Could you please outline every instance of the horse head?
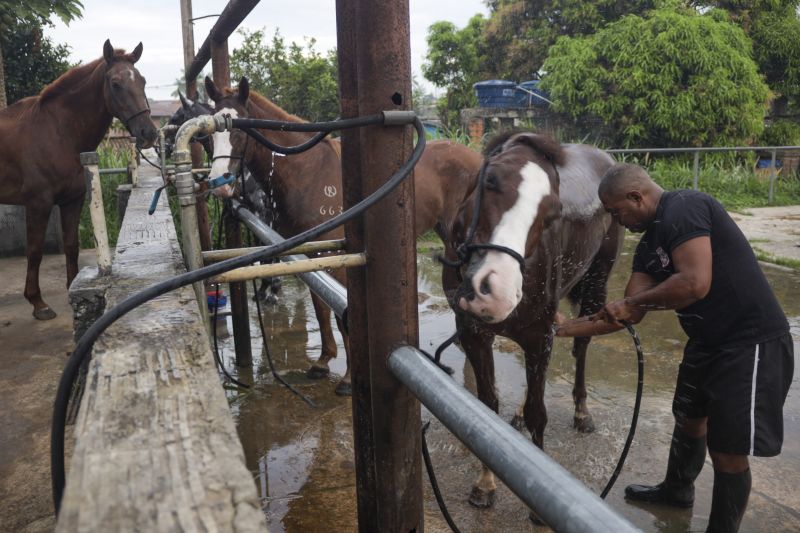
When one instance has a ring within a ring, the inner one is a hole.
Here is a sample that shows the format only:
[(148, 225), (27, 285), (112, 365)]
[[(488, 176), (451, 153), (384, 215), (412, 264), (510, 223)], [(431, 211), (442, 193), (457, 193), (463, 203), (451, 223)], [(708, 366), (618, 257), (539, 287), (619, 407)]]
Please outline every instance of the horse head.
[(146, 82), (134, 65), (140, 58), (143, 49), (142, 42), (130, 53), (116, 53), (109, 39), (104, 42), (103, 55), (106, 65), (105, 79), (103, 88), (105, 104), (112, 115), (119, 119), (136, 139), (137, 146), (141, 148), (151, 147), (159, 134), (150, 117), (150, 109), (144, 89)]
[[(246, 134), (242, 130), (235, 129), (231, 131), (219, 132), (213, 134), (213, 153), (210, 177), (214, 178), (222, 176), (238, 176), (243, 170), (245, 151), (247, 144)], [(246, 77), (242, 77), (236, 90), (225, 88), (220, 90), (208, 76), (205, 80), (206, 93), (215, 103), (215, 113), (227, 114), (234, 118), (243, 118), (249, 116), (247, 109), (247, 104), (249, 96), (249, 83)], [(230, 185), (224, 185), (213, 189), (213, 193), (219, 197), (226, 198), (233, 196), (234, 188)]]
[(457, 308), (490, 323), (502, 322), (516, 307), (523, 297), (523, 280), (525, 265), (538, 246), (543, 233), (561, 214), (558, 166), (564, 164), (564, 154), (560, 144), (548, 136), (524, 132), (511, 132), (498, 137), (489, 144), (485, 153), (485, 160), (473, 190), (462, 204), (453, 225), (453, 247), (460, 251), (462, 282), (451, 303)]
[[(197, 100), (192, 100), (184, 96), (179, 89), (178, 94), (182, 105), (172, 114), (168, 122), (169, 125), (179, 127), (189, 120), (200, 116), (213, 114), (213, 108)], [(200, 142), (210, 158), (213, 154), (213, 147), (210, 134), (194, 136), (192, 140)], [(171, 155), (174, 145), (175, 132), (169, 132), (165, 137), (167, 157)]]

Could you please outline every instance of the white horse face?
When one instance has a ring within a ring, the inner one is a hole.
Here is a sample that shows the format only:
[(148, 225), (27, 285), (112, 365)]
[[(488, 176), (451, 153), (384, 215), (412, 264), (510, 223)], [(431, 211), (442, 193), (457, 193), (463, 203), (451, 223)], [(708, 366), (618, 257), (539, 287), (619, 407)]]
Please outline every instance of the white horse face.
[[(210, 173), (210, 178), (237, 176), (242, 162), (241, 158), (242, 154), (234, 151), (234, 144), (231, 138), (236, 135), (228, 131), (218, 132), (213, 134), (213, 148), (214, 148)], [(234, 192), (234, 186), (227, 184), (212, 189), (212, 193), (221, 198), (228, 198), (233, 196)], [(227, 114), (234, 118), (238, 118), (238, 113), (236, 109), (228, 107), (224, 107), (216, 114), (221, 115)]]

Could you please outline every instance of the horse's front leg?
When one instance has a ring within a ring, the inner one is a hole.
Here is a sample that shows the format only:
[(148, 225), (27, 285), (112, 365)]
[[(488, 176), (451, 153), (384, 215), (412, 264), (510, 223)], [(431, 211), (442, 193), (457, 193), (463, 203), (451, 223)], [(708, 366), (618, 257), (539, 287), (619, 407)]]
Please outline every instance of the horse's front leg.
[(331, 311), (329, 307), (316, 295), (312, 293), (311, 297), (319, 327), (321, 342), (321, 353), (319, 357), (306, 372), (307, 376), (312, 379), (318, 379), (328, 376), (330, 371), (328, 363), (331, 359), (336, 358), (337, 348), (332, 329), (330, 317)]
[(42, 258), (44, 239), (52, 204), (47, 205), (26, 205), (26, 220), (27, 240), (26, 245), (27, 267), (26, 282), (23, 296), (34, 306), (33, 315), (37, 320), (49, 320), (55, 318), (56, 314), (42, 299), (39, 282), (39, 270)]
[(575, 407), (573, 423), (573, 427), (579, 431), (585, 433), (593, 432), (595, 428), (592, 417), (590, 413), (586, 402), (587, 394), (585, 382), (586, 364), (586, 355), (588, 346), (592, 337), (576, 337), (573, 342), (573, 347), (572, 354), (575, 359), (576, 366), (574, 387), (572, 393)]
[(352, 394), (351, 377), (351, 357), (349, 341), (349, 336), (341, 319), (337, 315), (336, 320), (337, 326), (342, 336), (344, 348), (345, 349), (347, 366), (345, 374), (336, 386), (335, 391), (336, 394), (342, 396), (349, 396)]
[(68, 289), (78, 273), (79, 241), (79, 228), (80, 216), (85, 197), (82, 195), (75, 200), (69, 203), (60, 206), (60, 214), (62, 229), (62, 237), (66, 262), (67, 284)]
[[(493, 334), (485, 332), (477, 331), (468, 325), (464, 324), (464, 320), (457, 318), (457, 323), (461, 345), (473, 369), (476, 381), (478, 398), (497, 414), (499, 403), (495, 388), (494, 366), (492, 348)], [(483, 463), (481, 473), (473, 485), (468, 502), (476, 507), (482, 508), (491, 507), (495, 502), (496, 485), (493, 473)]]

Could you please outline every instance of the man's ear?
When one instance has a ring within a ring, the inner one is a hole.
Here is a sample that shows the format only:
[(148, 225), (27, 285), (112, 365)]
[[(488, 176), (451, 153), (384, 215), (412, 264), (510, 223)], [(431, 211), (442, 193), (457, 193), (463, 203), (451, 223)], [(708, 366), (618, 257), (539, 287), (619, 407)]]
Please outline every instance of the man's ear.
[(626, 199), (633, 201), (637, 203), (641, 203), (642, 199), (642, 195), (639, 191), (633, 190), (635, 191), (631, 191), (626, 194)]

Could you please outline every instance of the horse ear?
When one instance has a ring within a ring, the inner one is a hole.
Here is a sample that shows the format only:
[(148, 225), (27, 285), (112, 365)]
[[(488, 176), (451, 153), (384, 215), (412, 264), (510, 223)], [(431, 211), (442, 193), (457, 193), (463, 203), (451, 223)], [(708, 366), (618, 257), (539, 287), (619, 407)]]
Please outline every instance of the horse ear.
[(193, 102), (184, 96), (182, 92), (178, 90), (179, 97), (181, 102), (184, 109), (189, 110), (190, 110), (192, 105), (193, 105)]
[(242, 76), (239, 83), (238, 88), (238, 98), (241, 103), (244, 104), (247, 102), (249, 95), (249, 82), (246, 77)]
[(113, 47), (110, 42), (110, 39), (107, 39), (104, 44), (103, 49), (103, 55), (106, 63), (111, 64), (114, 60), (114, 51)]
[(135, 64), (140, 58), (143, 50), (143, 45), (141, 41), (129, 55), (131, 62)]
[(221, 95), (218, 90), (212, 79), (208, 75), (205, 78), (205, 85), (206, 93), (215, 103), (219, 101)]
[(526, 132), (512, 136), (503, 146), (504, 150), (516, 144), (524, 144), (543, 154), (557, 166), (563, 166), (565, 162), (565, 154), (562, 145), (557, 141), (548, 135)]

